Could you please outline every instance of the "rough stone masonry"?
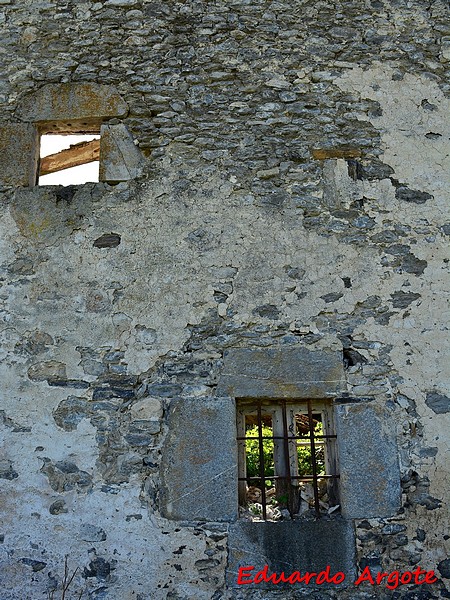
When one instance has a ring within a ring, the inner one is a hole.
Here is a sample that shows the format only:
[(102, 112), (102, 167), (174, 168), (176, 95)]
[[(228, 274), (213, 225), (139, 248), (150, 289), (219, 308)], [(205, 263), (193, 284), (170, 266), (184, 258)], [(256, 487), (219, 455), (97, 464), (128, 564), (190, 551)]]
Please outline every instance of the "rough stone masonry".
[[(447, 0), (167, 0), (0, 0), (0, 195), (0, 333), (1, 337), (0, 600), (61, 599), (65, 559), (70, 574), (77, 570), (65, 597), (116, 600), (399, 599), (418, 600), (450, 598), (449, 516), (450, 400), (449, 322), (450, 24)], [(236, 455), (236, 399), (270, 397), (274, 400), (325, 399), (333, 405), (338, 438), (341, 512), (325, 519), (252, 524), (238, 519)], [(40, 134), (99, 131), (100, 135), (100, 182), (74, 186), (37, 186)], [(341, 587), (236, 585), (239, 565), (311, 572), (328, 564), (347, 573)], [(367, 565), (373, 573), (434, 569), (436, 582), (424, 585), (351, 585)]]

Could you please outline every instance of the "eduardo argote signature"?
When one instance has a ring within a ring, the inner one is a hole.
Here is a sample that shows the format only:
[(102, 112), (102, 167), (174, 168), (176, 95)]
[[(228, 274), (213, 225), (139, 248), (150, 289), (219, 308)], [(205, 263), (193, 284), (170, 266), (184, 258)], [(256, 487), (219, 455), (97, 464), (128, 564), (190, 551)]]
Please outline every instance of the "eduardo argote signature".
[[(331, 569), (328, 565), (324, 570), (317, 572), (306, 572), (294, 571), (289, 574), (282, 572), (280, 574), (274, 573), (269, 574), (269, 568), (266, 564), (261, 571), (251, 572), (256, 570), (254, 566), (246, 566), (238, 568), (238, 574), (237, 581), (238, 585), (269, 583), (276, 585), (283, 583), (293, 584), (298, 583), (318, 585), (327, 584), (339, 585), (345, 581), (346, 576), (341, 570), (335, 573), (331, 573)], [(353, 583), (353, 585), (357, 586), (365, 582), (371, 585), (384, 585), (387, 589), (394, 590), (400, 585), (410, 584), (419, 585), (436, 583), (437, 579), (433, 570), (427, 571), (418, 566), (412, 571), (406, 571), (402, 572), (395, 570), (388, 573), (380, 572), (372, 574), (369, 567), (365, 567), (363, 571)]]

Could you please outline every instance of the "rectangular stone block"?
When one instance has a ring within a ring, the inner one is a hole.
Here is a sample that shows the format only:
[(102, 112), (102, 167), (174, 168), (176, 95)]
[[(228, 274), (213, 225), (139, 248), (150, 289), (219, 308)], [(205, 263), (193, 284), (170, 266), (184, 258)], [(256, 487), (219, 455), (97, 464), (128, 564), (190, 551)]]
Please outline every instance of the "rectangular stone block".
[(340, 474), (340, 497), (343, 515), (347, 518), (382, 518), (394, 515), (400, 507), (401, 493), (398, 454), (395, 438), (395, 424), (387, 412), (368, 405), (353, 404), (336, 406), (336, 425)]
[(318, 573), (328, 567), (331, 575), (341, 572), (346, 576), (340, 587), (353, 584), (355, 573), (355, 543), (352, 523), (339, 518), (330, 519), (271, 522), (237, 522), (230, 527), (229, 536), (229, 559), (227, 577), (227, 585), (231, 587), (279, 590), (285, 588), (293, 589), (318, 588), (337, 588), (334, 583), (324, 583), (318, 587), (314, 579), (307, 585), (303, 583), (287, 584), (280, 583), (276, 585), (270, 582), (255, 584), (237, 585), (239, 567), (254, 566), (253, 576), (267, 565), (269, 574), (274, 573), (280, 575), (283, 571), (287, 577), (294, 571), (299, 571), (303, 575), (307, 572)]
[[(58, 121), (63, 122), (65, 131), (70, 131), (73, 121), (79, 121), (76, 125), (75, 131), (81, 131), (86, 119), (88, 126), (93, 119), (99, 122), (104, 118), (121, 117), (127, 114), (128, 106), (119, 95), (114, 87), (95, 83), (84, 82), (78, 83), (47, 84), (31, 94), (25, 96), (18, 106), (16, 114), (21, 119), (28, 122), (37, 122), (41, 123)], [(44, 130), (42, 124), (40, 130)]]
[(227, 351), (224, 355), (224, 365), (217, 389), (217, 396), (229, 396), (237, 398), (249, 397), (254, 398), (282, 398), (291, 399), (331, 397), (345, 390), (345, 384), (342, 354), (336, 351), (319, 350), (315, 351), (302, 347), (291, 347), (272, 349), (256, 349), (234, 348)]
[(162, 515), (167, 518), (192, 521), (228, 521), (236, 519), (238, 506), (237, 491), (237, 463), (235, 402), (230, 399), (206, 398), (193, 398), (172, 400), (168, 421), (169, 432), (164, 446), (161, 467), (161, 478), (160, 507)]
[(100, 157), (99, 180), (111, 183), (117, 183), (123, 181), (128, 181), (140, 175), (142, 171), (144, 159), (140, 151), (135, 144), (131, 134), (123, 124), (117, 125), (102, 125), (101, 129), (100, 150)]
[(19, 187), (31, 186), (35, 185), (36, 179), (39, 150), (39, 140), (38, 133), (35, 127), (29, 124), (18, 123), (0, 124), (0, 155), (2, 159), (1, 163), (0, 178), (0, 185), (6, 186)]

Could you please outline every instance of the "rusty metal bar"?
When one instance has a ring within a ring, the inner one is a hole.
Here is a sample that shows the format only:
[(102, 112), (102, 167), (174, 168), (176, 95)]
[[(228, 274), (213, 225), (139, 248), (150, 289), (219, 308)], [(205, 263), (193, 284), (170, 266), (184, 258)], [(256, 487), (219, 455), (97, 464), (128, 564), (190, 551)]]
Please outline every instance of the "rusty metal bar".
[[(313, 480), (313, 475), (301, 476), (295, 476), (291, 475), (291, 479), (294, 479), (302, 481), (308, 481)], [(238, 480), (246, 481), (249, 480), (256, 480), (258, 481), (262, 478), (259, 476), (250, 476), (248, 477), (239, 477)], [(320, 475), (320, 479), (339, 479), (341, 475)], [(286, 478), (283, 476), (278, 476), (273, 475), (264, 477), (265, 480), (282, 479)]]
[(295, 502), (293, 497), (292, 499), (292, 491), (291, 470), (288, 435), (289, 435), (287, 420), (286, 405), (286, 400), (282, 400), (282, 414), (284, 441), (283, 445), (284, 449), (284, 456), (286, 479), (286, 483), (285, 487), (288, 495), (287, 501), (287, 505), (289, 512), (292, 518), (294, 512), (294, 508)]
[[(319, 435), (315, 436), (315, 439), (337, 439), (337, 434), (331, 434), (329, 435)], [(290, 440), (309, 440), (309, 433), (308, 436), (288, 436), (287, 439)], [(247, 436), (243, 437), (237, 437), (236, 440), (258, 439), (261, 437), (259, 436)], [(262, 436), (262, 439), (284, 439), (284, 436)]]
[(257, 408), (258, 429), (259, 437), (259, 448), (260, 470), (261, 483), (262, 505), (263, 519), (267, 520), (266, 500), (265, 479), (264, 450), (263, 446), (262, 423), (261, 405), (261, 401), (258, 401)]
[(291, 474), (289, 454), (288, 431), (287, 419), (286, 408), (286, 401), (282, 399), (282, 414), (283, 428), (284, 454), (285, 466), (286, 478), (289, 485), (291, 482)]
[(318, 519), (320, 516), (320, 511), (319, 496), (318, 485), (317, 466), (315, 450), (314, 429), (312, 414), (312, 404), (310, 399), (308, 399), (308, 413), (309, 431), (311, 443), (311, 461), (313, 481), (314, 497), (314, 501), (316, 516)]

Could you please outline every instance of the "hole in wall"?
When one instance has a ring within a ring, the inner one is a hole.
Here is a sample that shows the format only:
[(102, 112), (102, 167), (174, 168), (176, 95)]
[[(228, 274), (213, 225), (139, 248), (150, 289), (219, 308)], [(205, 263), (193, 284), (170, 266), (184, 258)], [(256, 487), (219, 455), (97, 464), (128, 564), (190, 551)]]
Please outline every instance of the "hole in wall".
[(38, 176), (38, 185), (60, 185), (64, 186), (73, 185), (78, 185), (89, 182), (99, 182), (100, 133), (90, 134), (49, 134), (41, 135), (40, 142), (40, 166)]

